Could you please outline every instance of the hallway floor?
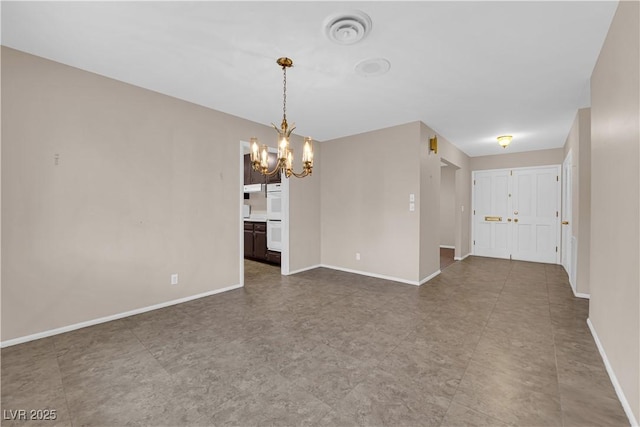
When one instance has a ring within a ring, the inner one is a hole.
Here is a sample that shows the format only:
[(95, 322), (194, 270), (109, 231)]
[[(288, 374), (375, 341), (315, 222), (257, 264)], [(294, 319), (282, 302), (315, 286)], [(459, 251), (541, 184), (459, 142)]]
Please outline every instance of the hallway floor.
[[(289, 426), (459, 426), (463, 425), (576, 426), (629, 425), (587, 326), (588, 301), (574, 298), (561, 266), (471, 257), (447, 267), (440, 276), (419, 287), (320, 268), (288, 277), (280, 276), (279, 268), (247, 261), (245, 288), (12, 347), (2, 349), (2, 412), (21, 409), (56, 409), (56, 422), (44, 421), (38, 425), (252, 426), (256, 425)], [(32, 425), (23, 421), (4, 421), (3, 425)]]

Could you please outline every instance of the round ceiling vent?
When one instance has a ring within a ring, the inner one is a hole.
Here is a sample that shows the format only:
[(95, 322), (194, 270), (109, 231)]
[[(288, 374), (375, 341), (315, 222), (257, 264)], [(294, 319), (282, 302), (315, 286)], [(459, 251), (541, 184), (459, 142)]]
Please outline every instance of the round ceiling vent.
[(371, 31), (372, 23), (370, 17), (362, 11), (353, 11), (331, 16), (325, 21), (325, 34), (330, 40), (338, 44), (347, 45), (356, 43), (363, 39)]
[(387, 59), (381, 58), (375, 58), (373, 59), (367, 59), (360, 62), (355, 66), (355, 71), (360, 75), (367, 77), (378, 76), (386, 73), (390, 70), (391, 64)]

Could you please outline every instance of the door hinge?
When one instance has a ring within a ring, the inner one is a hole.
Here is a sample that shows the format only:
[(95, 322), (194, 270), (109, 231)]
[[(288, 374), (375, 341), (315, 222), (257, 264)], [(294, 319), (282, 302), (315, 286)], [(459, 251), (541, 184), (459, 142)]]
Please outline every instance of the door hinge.
[(473, 215), (477, 214), (476, 213), (475, 209), (474, 211), (473, 209)]
[(555, 247), (556, 250), (556, 254), (558, 251), (558, 246), (556, 246), (556, 249)]
[(513, 171), (511, 169), (510, 174), (511, 177), (513, 175)]
[(557, 180), (556, 178), (557, 182), (559, 182), (559, 176), (556, 176)]
[(558, 211), (556, 211), (556, 217), (560, 216), (559, 215)]
[(473, 244), (474, 246), (476, 243), (474, 239)]
[(473, 185), (476, 185), (476, 181), (475, 178), (473, 181)]
[(512, 256), (510, 253), (509, 259), (512, 260)]

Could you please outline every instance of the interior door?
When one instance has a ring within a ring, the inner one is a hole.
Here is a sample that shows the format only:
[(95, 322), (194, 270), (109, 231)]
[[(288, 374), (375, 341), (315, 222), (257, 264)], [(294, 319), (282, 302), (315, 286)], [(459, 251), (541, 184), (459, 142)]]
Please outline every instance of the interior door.
[(559, 197), (559, 170), (557, 166), (540, 168), (514, 169), (511, 178), (513, 187), (511, 202), (513, 212), (512, 233), (512, 259), (548, 263), (558, 263), (559, 259), (558, 246)]
[(501, 170), (497, 171), (482, 171), (474, 172), (474, 194), (474, 254), (480, 256), (510, 258), (510, 230), (508, 221), (510, 208), (509, 203), (510, 183), (508, 170)]

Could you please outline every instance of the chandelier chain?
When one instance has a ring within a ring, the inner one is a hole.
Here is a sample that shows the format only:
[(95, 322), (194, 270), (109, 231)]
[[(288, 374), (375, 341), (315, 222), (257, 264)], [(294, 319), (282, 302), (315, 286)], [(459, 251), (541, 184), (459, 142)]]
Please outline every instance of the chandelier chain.
[(283, 119), (286, 120), (286, 84), (287, 83), (286, 76), (286, 68), (287, 67), (283, 66), (283, 114)]

